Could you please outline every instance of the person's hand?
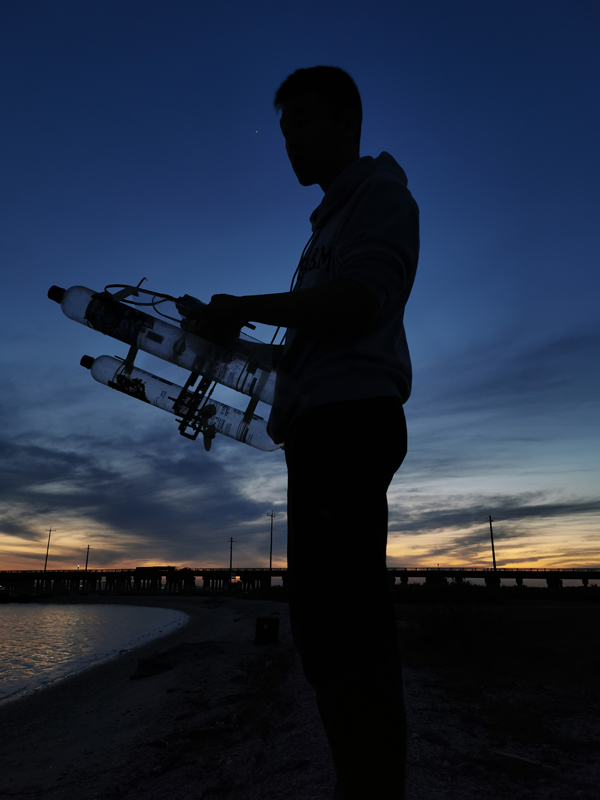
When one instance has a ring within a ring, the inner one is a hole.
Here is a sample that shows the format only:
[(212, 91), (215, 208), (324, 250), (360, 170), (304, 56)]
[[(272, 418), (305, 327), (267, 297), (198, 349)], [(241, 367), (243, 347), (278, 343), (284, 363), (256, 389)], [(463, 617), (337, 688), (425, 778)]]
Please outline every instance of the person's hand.
[(200, 337), (226, 348), (231, 347), (239, 336), (241, 329), (247, 322), (243, 314), (241, 298), (225, 294), (213, 295), (209, 304), (195, 312), (193, 318), (193, 332)]

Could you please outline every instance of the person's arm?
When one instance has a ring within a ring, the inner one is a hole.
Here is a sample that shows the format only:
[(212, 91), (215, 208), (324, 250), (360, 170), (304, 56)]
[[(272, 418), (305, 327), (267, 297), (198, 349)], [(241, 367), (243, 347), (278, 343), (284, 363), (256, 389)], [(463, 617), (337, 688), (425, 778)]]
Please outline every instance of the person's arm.
[(240, 297), (224, 294), (214, 295), (196, 323), (196, 333), (207, 338), (221, 338), (222, 332), (238, 330), (249, 321), (280, 327), (291, 328), (299, 330), (307, 329), (326, 332), (342, 332), (358, 326), (370, 323), (376, 316), (379, 310), (379, 304), (370, 291), (358, 283), (348, 281), (335, 283), (328, 286), (299, 291), (276, 294), (244, 296)]

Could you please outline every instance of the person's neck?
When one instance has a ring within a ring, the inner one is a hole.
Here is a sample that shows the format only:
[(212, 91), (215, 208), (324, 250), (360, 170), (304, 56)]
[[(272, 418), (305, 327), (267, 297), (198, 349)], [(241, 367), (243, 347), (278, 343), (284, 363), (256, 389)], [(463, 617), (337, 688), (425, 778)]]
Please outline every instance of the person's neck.
[(336, 163), (335, 167), (323, 179), (319, 181), (319, 185), (323, 192), (326, 193), (333, 181), (351, 164), (360, 157), (358, 150), (355, 153), (349, 154)]

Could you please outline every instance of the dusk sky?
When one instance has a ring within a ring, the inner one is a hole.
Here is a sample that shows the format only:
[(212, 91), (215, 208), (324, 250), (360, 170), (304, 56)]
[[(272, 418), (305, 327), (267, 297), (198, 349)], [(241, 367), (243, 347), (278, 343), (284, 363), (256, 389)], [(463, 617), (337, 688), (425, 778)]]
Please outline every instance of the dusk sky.
[[(286, 564), (286, 472), (283, 452), (265, 453), (219, 436), (210, 451), (178, 435), (176, 418), (97, 384), (79, 364), (82, 354), (126, 356), (126, 346), (70, 321), (47, 296), (49, 286), (137, 284), (176, 296), (189, 293), (207, 302), (213, 293), (248, 294), (286, 291), (310, 230), (309, 215), (322, 199), (320, 187), (300, 187), (289, 164), (272, 99), (279, 84), (298, 67), (337, 65), (349, 71), (361, 92), (364, 114), (361, 156), (390, 152), (403, 167), (421, 213), (421, 258), (405, 321), (414, 370), (413, 394), (406, 406), (410, 450), (390, 489), (389, 566), (491, 566), (488, 515), (493, 515), (497, 566), (600, 566), (600, 192), (600, 6), (592, 0), (466, 0), (247, 2), (231, 0), (21, 0), (0, 5), (0, 75), (2, 176), (0, 258), (2, 274), (0, 433), (0, 569), (43, 568), (48, 529), (53, 527), (49, 566), (68, 569), (84, 563), (88, 544), (91, 568), (147, 565), (220, 566), (229, 563), (229, 537), (234, 537), (234, 566), (269, 566), (270, 510), (274, 517), (274, 565)], [(186, 374), (146, 355), (138, 365), (183, 384)], [(348, 436), (369, 437), (379, 421), (363, 419)], [(223, 401), (244, 409), (244, 398), (223, 392)], [(269, 341), (273, 330), (259, 325), (256, 336)]]

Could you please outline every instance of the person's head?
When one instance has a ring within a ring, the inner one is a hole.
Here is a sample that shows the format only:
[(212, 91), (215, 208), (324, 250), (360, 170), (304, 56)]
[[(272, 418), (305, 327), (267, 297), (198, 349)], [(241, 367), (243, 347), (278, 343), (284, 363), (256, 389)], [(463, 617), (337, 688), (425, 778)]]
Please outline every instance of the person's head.
[(362, 106), (359, 92), (352, 78), (339, 67), (318, 66), (296, 71), (286, 78), (275, 94), (274, 107), (282, 112), (280, 124), (286, 143), (286, 149), (296, 176), (301, 184), (307, 186), (317, 182), (325, 192), (332, 180), (349, 164), (359, 156), (362, 115)]

